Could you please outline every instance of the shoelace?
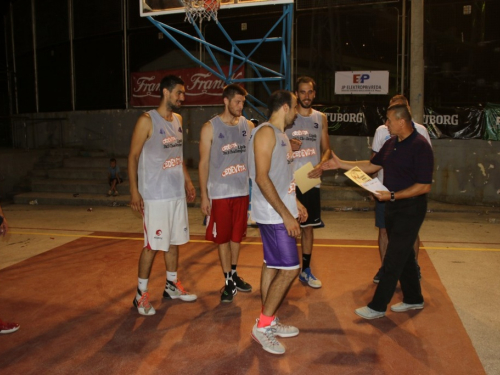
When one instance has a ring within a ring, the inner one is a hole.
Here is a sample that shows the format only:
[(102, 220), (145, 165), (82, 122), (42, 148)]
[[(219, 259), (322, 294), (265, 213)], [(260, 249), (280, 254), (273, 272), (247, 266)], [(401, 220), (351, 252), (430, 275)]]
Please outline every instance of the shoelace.
[(178, 280), (176, 284), (175, 282), (174, 285), (182, 294), (188, 294), (184, 289), (184, 288), (181, 284), (180, 280)]
[(149, 310), (151, 306), (149, 302), (149, 292), (143, 292), (140, 299), (138, 300), (138, 304), (139, 306), (143, 306), (145, 309)]
[(275, 317), (274, 322), (275, 324), (270, 326), (274, 333), (276, 333), (279, 328), (280, 326), (282, 330), (285, 331), (289, 330), (289, 327), (291, 326), (284, 325), (279, 322), (279, 318)]
[(307, 278), (314, 280), (317, 280), (313, 274), (311, 273), (313, 272), (306, 272)]
[(265, 328), (265, 335), (270, 344), (274, 346), (278, 346), (280, 345), (276, 338), (274, 334), (275, 329), (271, 326)]
[(233, 275), (233, 280), (235, 283), (235, 284), (239, 283), (243, 284), (247, 284), (246, 283), (243, 278), (238, 276), (238, 275), (234, 276)]

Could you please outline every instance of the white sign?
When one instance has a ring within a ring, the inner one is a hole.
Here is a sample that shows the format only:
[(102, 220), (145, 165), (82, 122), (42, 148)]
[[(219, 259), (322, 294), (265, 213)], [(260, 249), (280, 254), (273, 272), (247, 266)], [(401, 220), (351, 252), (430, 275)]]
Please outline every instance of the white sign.
[(340, 71), (335, 73), (335, 94), (352, 95), (383, 95), (388, 94), (389, 84), (389, 71)]

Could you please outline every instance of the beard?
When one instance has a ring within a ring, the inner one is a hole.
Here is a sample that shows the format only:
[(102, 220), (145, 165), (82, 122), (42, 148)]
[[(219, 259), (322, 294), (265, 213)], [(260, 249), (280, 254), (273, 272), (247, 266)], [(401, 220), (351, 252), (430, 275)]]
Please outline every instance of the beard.
[(176, 103), (167, 103), (167, 107), (171, 110), (173, 111), (177, 111), (180, 110), (181, 106), (179, 105), (174, 104)]
[(297, 99), (297, 100), (300, 106), (305, 109), (309, 109), (312, 105), (313, 101), (311, 98), (310, 103), (311, 104), (305, 105), (303, 101), (298, 98)]
[(228, 107), (228, 112), (234, 117), (240, 117), (242, 115), (242, 111), (237, 112), (239, 111), (233, 109), (230, 107)]

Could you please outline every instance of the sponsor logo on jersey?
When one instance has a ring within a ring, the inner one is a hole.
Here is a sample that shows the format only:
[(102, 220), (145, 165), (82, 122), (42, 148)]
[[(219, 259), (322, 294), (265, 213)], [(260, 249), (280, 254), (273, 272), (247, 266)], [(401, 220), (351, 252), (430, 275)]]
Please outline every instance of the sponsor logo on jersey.
[(247, 169), (245, 165), (243, 164), (238, 164), (230, 166), (223, 171), (221, 175), (222, 177), (226, 177), (235, 174), (245, 172)]
[(221, 139), (225, 138), (223, 134), (221, 133), (220, 132), (218, 138)]
[(221, 150), (224, 155), (231, 154), (239, 153), (243, 153), (246, 152), (246, 145), (238, 145), (237, 143), (233, 142), (233, 143), (222, 146)]
[(316, 155), (316, 149), (312, 148), (309, 148), (305, 149), (301, 149), (293, 152), (293, 158), (300, 158), (307, 157), (311, 156)]
[(180, 133), (182, 133), (182, 129), (180, 126), (178, 129), (179, 134)]
[(177, 138), (173, 136), (169, 136), (171, 137), (167, 137), (162, 140), (162, 143), (165, 145), (175, 143), (177, 140)]
[(182, 161), (180, 157), (175, 157), (177, 158), (172, 158), (165, 161), (162, 168), (165, 170), (166, 169), (175, 167), (182, 164)]
[(287, 146), (284, 140), (281, 141), (281, 146), (284, 147), (286, 147)]
[(164, 129), (160, 129), (159, 132), (161, 135), (167, 134), (166, 133)]
[(305, 135), (309, 135), (309, 132), (306, 130), (295, 130), (297, 131), (293, 131), (292, 134), (293, 137)]
[(159, 229), (157, 230), (156, 230), (154, 238), (156, 239), (160, 239), (160, 240), (162, 239), (161, 234), (162, 236), (162, 231), (163, 230)]
[(230, 151), (230, 150), (238, 147), (238, 144), (234, 142), (234, 143), (224, 145), (223, 147), (222, 145), (221, 151), (224, 152)]

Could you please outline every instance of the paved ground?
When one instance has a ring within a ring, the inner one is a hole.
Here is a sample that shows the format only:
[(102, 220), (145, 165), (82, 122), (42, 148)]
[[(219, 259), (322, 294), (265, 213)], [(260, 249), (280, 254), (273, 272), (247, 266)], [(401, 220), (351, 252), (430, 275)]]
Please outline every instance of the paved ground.
[[(500, 260), (500, 213), (494, 210), (460, 207), (446, 212), (429, 212), (422, 228), (420, 236), (429, 257), (467, 332), (487, 374), (500, 374), (500, 318), (496, 312), (500, 310), (500, 301), (498, 287), (500, 280), (499, 266)], [(141, 219), (125, 207), (100, 207), (88, 212), (86, 207), (72, 207), (8, 205), (3, 207), (11, 227), (10, 235), (0, 241), (1, 251), (0, 270), (96, 231), (105, 232), (140, 233)], [(316, 230), (316, 238), (344, 242), (343, 246), (351, 240), (374, 240), (378, 236), (373, 224), (373, 212), (324, 212), (325, 229)], [(202, 218), (198, 208), (189, 209), (191, 234), (203, 234)], [(248, 236), (258, 236), (258, 230), (250, 228)], [(374, 263), (373, 268), (374, 274), (379, 265)], [(313, 256), (313, 263), (321, 261)], [(422, 276), (426, 280), (425, 269)], [(366, 280), (368, 286), (372, 280)], [(5, 301), (9, 296), (2, 296)], [(374, 245), (372, 251), (377, 252)]]

